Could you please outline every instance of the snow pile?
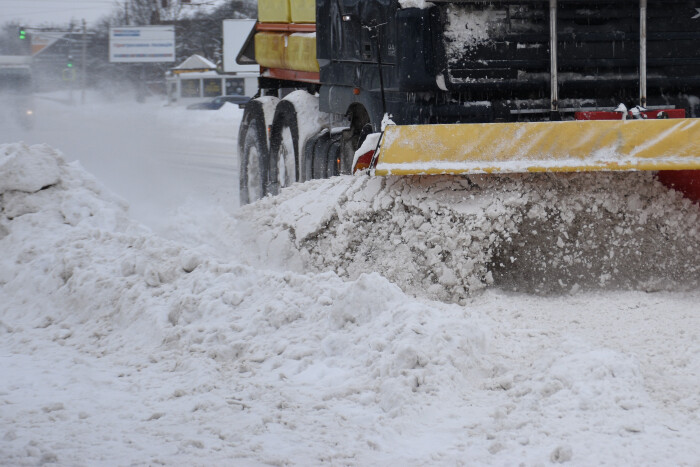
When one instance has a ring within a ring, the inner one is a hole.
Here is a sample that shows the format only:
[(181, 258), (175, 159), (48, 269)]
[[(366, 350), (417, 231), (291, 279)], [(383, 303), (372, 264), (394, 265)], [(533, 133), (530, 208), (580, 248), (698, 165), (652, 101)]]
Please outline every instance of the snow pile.
[(43, 188), (56, 184), (59, 180), (59, 170), (57, 161), (53, 156), (53, 151), (48, 147), (38, 148), (33, 152), (29, 152), (25, 146), (17, 145), (3, 147), (0, 162), (0, 193), (7, 191), (36, 192)]
[(285, 256), (294, 256), (290, 251), (298, 250), (303, 264), (322, 270), (330, 269), (345, 277), (355, 278), (364, 272), (377, 271), (407, 291), (423, 291), (430, 297), (449, 301), (454, 297), (459, 298), (492, 282), (487, 263), (499, 241), (514, 226), (507, 212), (509, 204), (522, 202), (518, 196), (495, 199), (487, 196), (477, 197), (470, 191), (471, 184), (467, 178), (457, 181), (447, 178), (399, 178), (339, 177), (332, 180), (296, 186), (278, 198), (264, 199), (261, 206), (242, 209), (244, 219), (255, 223), (258, 243), (273, 242), (276, 247), (263, 249), (287, 252)]
[(518, 216), (517, 230), (501, 245), (492, 260), (494, 279), (500, 286), (528, 292), (543, 293), (576, 290), (583, 288), (616, 288), (648, 290), (697, 288), (700, 282), (700, 206), (657, 182), (652, 173), (604, 173), (553, 175), (533, 175), (506, 181), (505, 190), (522, 189), (527, 201)]
[[(487, 328), (466, 310), (454, 306), (415, 302), (378, 274), (360, 275), (356, 281), (346, 282), (331, 273), (312, 275), (256, 270), (240, 264), (219, 262), (208, 247), (191, 248), (159, 238), (125, 218), (125, 204), (108, 194), (76, 164), (66, 164), (59, 154), (46, 146), (0, 145), (0, 219), (2, 255), (0, 259), (0, 329), (7, 349), (24, 349), (23, 340), (31, 335), (43, 353), (56, 344), (146, 371), (171, 371), (162, 367), (181, 366), (188, 373), (196, 360), (203, 374), (163, 393), (151, 394), (140, 414), (166, 432), (174, 421), (165, 414), (181, 411), (183, 402), (213, 413), (230, 406), (251, 410), (254, 415), (245, 417), (238, 429), (256, 434), (246, 440), (245, 451), (250, 453), (266, 436), (257, 425), (272, 413), (291, 423), (298, 418), (298, 404), (313, 405), (322, 421), (334, 412), (328, 406), (341, 402), (381, 416), (400, 417), (422, 396), (437, 400), (467, 385), (470, 378), (482, 371)], [(5, 424), (15, 428), (0, 444), (2, 452), (20, 453), (32, 437), (27, 424), (43, 423), (43, 413), (67, 427), (76, 431), (85, 419), (67, 402), (52, 403), (37, 417), (21, 410), (5, 414)], [(27, 449), (29, 456), (72, 465), (81, 458), (75, 452), (81, 440), (74, 440), (58, 450)], [(211, 380), (218, 371), (254, 381), (242, 387), (233, 380), (230, 387), (215, 390), (223, 381)], [(287, 390), (267, 393), (262, 389), (282, 381)], [(204, 447), (196, 438), (182, 441), (181, 448)], [(5, 460), (18, 464), (23, 454), (7, 454)], [(82, 414), (97, 410), (84, 401)], [(49, 348), (38, 336), (51, 335)], [(144, 459), (137, 456), (123, 459), (127, 463)], [(331, 434), (341, 442), (342, 432)]]
[[(77, 164), (68, 164), (49, 146), (0, 145), (0, 353), (0, 414), (0, 456), (7, 465), (121, 465), (144, 464), (185, 465), (366, 465), (543, 464), (569, 461), (576, 465), (597, 465), (624, 460), (630, 464), (691, 465), (698, 457), (700, 400), (698, 292), (587, 294), (544, 298), (489, 290), (465, 300), (465, 307), (409, 297), (379, 273), (360, 273), (375, 258), (378, 268), (421, 287), (422, 281), (401, 276), (399, 265), (420, 275), (441, 270), (431, 259), (443, 257), (456, 269), (455, 251), (480, 259), (469, 278), (489, 270), (487, 250), (495, 255), (531, 234), (521, 232), (528, 213), (548, 199), (547, 183), (527, 192), (530, 177), (453, 179), (428, 177), (415, 180), (347, 177), (295, 186), (245, 209), (242, 218), (270, 229), (256, 232), (268, 257), (277, 254), (280, 272), (222, 259), (223, 235), (210, 245), (208, 230), (199, 231), (183, 213), (182, 236), (188, 244), (166, 240), (127, 219), (125, 203), (107, 192)], [(683, 224), (677, 214), (652, 215), (652, 206), (693, 211), (672, 195), (653, 198), (654, 186), (641, 191), (638, 212), (649, 211), (648, 223), (659, 226), (662, 218)], [(357, 278), (346, 281), (333, 272), (303, 273), (289, 271), (285, 257), (338, 267)], [(230, 242), (251, 250), (233, 219), (224, 219), (232, 228)], [(568, 207), (578, 186), (570, 183), (571, 200), (559, 204), (562, 213), (579, 212)], [(346, 247), (364, 258), (354, 261), (341, 253)], [(471, 236), (471, 244), (450, 244), (464, 234)], [(583, 200), (615, 199), (604, 192)]]
[(597, 174), (550, 175), (386, 178), (347, 177), (296, 186), (284, 191), (280, 197), (266, 199), (254, 206), (243, 209), (241, 219), (252, 224), (260, 248), (289, 263), (293, 257), (306, 267), (334, 271), (343, 277), (354, 278), (365, 272), (377, 271), (408, 292), (444, 301), (457, 301), (493, 283), (505, 288), (540, 293), (577, 291), (582, 288), (628, 288), (651, 289), (696, 287), (700, 280), (700, 208), (654, 181), (651, 173)]
[[(39, 213), (65, 225), (74, 226), (86, 219), (93, 223), (99, 222), (111, 229), (117, 229), (129, 223), (126, 213), (126, 205), (123, 201), (102, 188), (94, 178), (84, 172), (78, 163), (66, 164), (61, 154), (48, 146), (40, 145), (29, 147), (21, 143), (0, 145), (0, 191), (1, 209), (0, 226), (15, 219), (21, 224), (37, 225), (39, 221), (29, 214)], [(113, 204), (116, 208), (104, 210), (104, 203)]]

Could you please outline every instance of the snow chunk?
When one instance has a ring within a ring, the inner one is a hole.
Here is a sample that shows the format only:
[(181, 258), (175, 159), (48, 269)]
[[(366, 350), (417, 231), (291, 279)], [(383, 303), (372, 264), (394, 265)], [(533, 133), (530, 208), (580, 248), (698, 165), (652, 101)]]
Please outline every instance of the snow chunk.
[(40, 145), (29, 147), (23, 144), (0, 145), (0, 193), (13, 190), (31, 193), (36, 192), (44, 188), (57, 183), (60, 179), (59, 162), (63, 162), (59, 153), (46, 145)]

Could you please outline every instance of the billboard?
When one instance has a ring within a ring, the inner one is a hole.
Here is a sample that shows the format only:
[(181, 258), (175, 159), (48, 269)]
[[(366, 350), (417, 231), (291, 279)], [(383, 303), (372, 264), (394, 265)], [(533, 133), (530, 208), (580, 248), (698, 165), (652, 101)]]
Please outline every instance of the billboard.
[(253, 72), (257, 73), (260, 69), (258, 65), (240, 65), (236, 63), (236, 57), (245, 43), (257, 20), (244, 19), (240, 20), (223, 20), (223, 70), (228, 73), (233, 72)]
[(133, 27), (110, 27), (109, 62), (115, 63), (175, 62), (175, 33), (174, 26), (145, 26)]

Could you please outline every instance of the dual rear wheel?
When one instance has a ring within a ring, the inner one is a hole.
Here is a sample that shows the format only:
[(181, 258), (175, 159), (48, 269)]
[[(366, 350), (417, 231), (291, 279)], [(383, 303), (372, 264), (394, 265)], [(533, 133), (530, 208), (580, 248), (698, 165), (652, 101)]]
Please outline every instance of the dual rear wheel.
[[(240, 177), (240, 205), (251, 203), (267, 195), (277, 195), (282, 188), (311, 179), (324, 178), (350, 172), (353, 155), (360, 139), (360, 131), (355, 129), (356, 124), (342, 131), (331, 133), (326, 128), (310, 136), (306, 130), (308, 141), (300, 141), (300, 124), (297, 110), (293, 101), (285, 99), (274, 103), (274, 117), (269, 128), (269, 147), (267, 138), (270, 107), (269, 102), (265, 106), (262, 100), (271, 98), (262, 97), (250, 101), (247, 105), (239, 133)], [(300, 122), (308, 126), (309, 122)]]
[(270, 150), (269, 193), (273, 195), (279, 194), (280, 189), (291, 185), (300, 180), (300, 168), (299, 127), (296, 109), (293, 102), (282, 100), (277, 106), (270, 133)]
[(278, 99), (270, 97), (249, 100), (239, 130), (238, 140), (239, 166), (239, 197), (241, 205), (253, 202), (267, 195), (269, 150), (267, 135), (267, 123), (270, 118), (271, 109), (273, 109)]
[[(271, 106), (269, 102), (264, 102), (264, 98), (251, 100), (246, 106), (246, 110), (240, 127), (238, 148), (240, 160), (239, 183), (241, 205), (249, 204), (269, 194), (276, 195), (281, 188), (288, 186), (299, 180), (299, 171), (298, 167), (299, 155), (298, 127), (296, 111), (292, 103), (286, 101), (274, 102), (274, 119), (270, 118)], [(272, 120), (268, 147), (268, 124)]]

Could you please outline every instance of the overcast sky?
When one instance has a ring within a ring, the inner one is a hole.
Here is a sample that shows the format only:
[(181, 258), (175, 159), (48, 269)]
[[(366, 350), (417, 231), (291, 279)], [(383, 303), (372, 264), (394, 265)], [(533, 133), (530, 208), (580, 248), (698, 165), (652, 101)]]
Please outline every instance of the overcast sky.
[(0, 0), (0, 24), (12, 21), (16, 21), (28, 26), (36, 26), (47, 23), (56, 24), (68, 23), (72, 19), (80, 20), (85, 19), (90, 26), (103, 16), (110, 14), (117, 5), (124, 2), (113, 0)]

